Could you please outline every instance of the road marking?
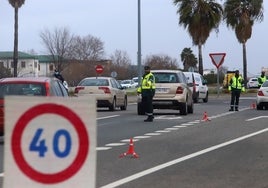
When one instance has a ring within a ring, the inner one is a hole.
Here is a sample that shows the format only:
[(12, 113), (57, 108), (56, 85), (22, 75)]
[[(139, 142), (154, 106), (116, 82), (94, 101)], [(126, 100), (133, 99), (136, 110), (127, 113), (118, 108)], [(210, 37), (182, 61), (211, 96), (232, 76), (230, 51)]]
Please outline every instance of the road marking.
[(259, 116), (257, 117), (248, 119), (245, 121), (252, 121), (258, 119), (264, 118), (268, 118), (268, 116)]
[(171, 131), (169, 130), (159, 130), (154, 132), (161, 133), (167, 133)]
[(160, 133), (147, 133), (144, 135), (149, 136), (153, 136), (160, 135)]
[(110, 145), (111, 147), (114, 146), (121, 146), (127, 144), (125, 143), (111, 143), (104, 145), (109, 147)]
[(113, 147), (97, 147), (96, 150), (99, 151), (108, 150), (112, 148)]
[(109, 118), (112, 118), (120, 116), (121, 115), (113, 115), (111, 116), (100, 117), (96, 119), (98, 120), (107, 119)]
[(4, 173), (0, 173), (0, 177), (4, 177)]
[(235, 143), (246, 139), (257, 135), (268, 131), (268, 128), (255, 132), (229, 141), (228, 141), (199, 151), (185, 156), (162, 164), (148, 169), (132, 175), (127, 177), (111, 183), (101, 187), (102, 188), (114, 188), (139, 178), (150, 174), (160, 170), (176, 164), (180, 163), (189, 159), (194, 158), (198, 156), (221, 148)]
[(136, 136), (133, 138), (141, 139), (146, 138), (150, 138), (150, 136)]

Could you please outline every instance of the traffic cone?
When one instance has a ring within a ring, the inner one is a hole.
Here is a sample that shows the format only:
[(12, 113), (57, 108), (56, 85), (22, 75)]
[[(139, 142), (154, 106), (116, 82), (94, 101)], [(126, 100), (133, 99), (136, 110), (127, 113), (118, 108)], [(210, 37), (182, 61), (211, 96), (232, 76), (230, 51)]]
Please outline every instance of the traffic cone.
[(250, 109), (251, 108), (252, 109), (256, 109), (256, 105), (255, 102), (252, 102)]
[(207, 112), (204, 112), (204, 114), (202, 120), (203, 121), (210, 121), (210, 119), (208, 117)]
[(134, 145), (133, 140), (134, 139), (130, 138), (130, 142), (128, 151), (124, 153), (119, 156), (121, 158), (128, 155), (132, 155), (132, 157), (136, 158), (140, 157), (138, 155), (134, 150)]

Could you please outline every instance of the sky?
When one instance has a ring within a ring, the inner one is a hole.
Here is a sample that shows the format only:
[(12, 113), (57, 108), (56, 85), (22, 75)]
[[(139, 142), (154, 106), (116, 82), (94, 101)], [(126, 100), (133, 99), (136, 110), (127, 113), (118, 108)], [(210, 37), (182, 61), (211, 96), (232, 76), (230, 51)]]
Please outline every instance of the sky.
[[(138, 38), (138, 0), (32, 0), (25, 0), (25, 4), (19, 9), (19, 51), (28, 52), (32, 49), (40, 55), (46, 54), (46, 50), (43, 45), (39, 34), (46, 29), (49, 29), (52, 33), (55, 28), (68, 28), (71, 33), (76, 35), (83, 36), (91, 35), (98, 38), (104, 42), (104, 47), (106, 59), (117, 50), (125, 51), (130, 57), (132, 64), (137, 64)], [(180, 68), (184, 68), (180, 59), (180, 54), (184, 48), (191, 48), (194, 54), (198, 57), (198, 47), (192, 45), (192, 39), (182, 25), (181, 27), (178, 23), (177, 7), (173, 4), (173, 0), (140, 0), (141, 4), (140, 8), (141, 12), (141, 46), (142, 60), (151, 55), (166, 55), (176, 59), (179, 63)], [(212, 53), (226, 53), (223, 66), (228, 68), (228, 70), (234, 70), (238, 69), (243, 72), (242, 46), (237, 40), (234, 31), (227, 27), (225, 23), (222, 23), (219, 28), (219, 34), (213, 31), (202, 48), (203, 61), (204, 69), (215, 69), (209, 54)], [(246, 45), (247, 49), (248, 75), (259, 74), (262, 67), (268, 67), (268, 39), (267, 35), (268, 31), (268, 1), (264, 0), (264, 19), (261, 23), (255, 22), (252, 35)], [(14, 42), (14, 10), (7, 0), (0, 0), (0, 51), (12, 51)]]

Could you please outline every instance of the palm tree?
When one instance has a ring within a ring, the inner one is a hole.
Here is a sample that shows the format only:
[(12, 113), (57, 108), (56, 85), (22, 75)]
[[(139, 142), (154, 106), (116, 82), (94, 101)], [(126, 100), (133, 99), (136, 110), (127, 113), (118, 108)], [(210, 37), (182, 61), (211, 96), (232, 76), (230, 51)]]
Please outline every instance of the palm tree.
[(14, 31), (14, 50), (13, 54), (14, 53), (13, 57), (14, 71), (14, 77), (17, 77), (17, 72), (18, 56), (18, 9), (24, 4), (25, 0), (9, 0), (9, 2), (12, 6), (13, 7), (14, 7), (15, 18)]
[(243, 51), (243, 72), (244, 80), (246, 83), (247, 79), (247, 67), (246, 48), (246, 44), (247, 40), (251, 38), (254, 21), (262, 21), (263, 19), (263, 0), (227, 0), (224, 4), (224, 20), (226, 20), (227, 27), (231, 27), (235, 32), (236, 36), (238, 40), (242, 45)]
[(187, 29), (191, 37), (194, 45), (198, 46), (199, 73), (203, 76), (203, 67), (202, 50), (202, 46), (206, 41), (209, 36), (210, 32), (214, 29), (218, 32), (218, 27), (222, 17), (223, 9), (221, 5), (217, 3), (213, 0), (173, 0), (173, 3), (178, 7), (177, 14), (179, 14), (179, 24), (184, 26), (185, 29)]
[(192, 48), (184, 48), (180, 55), (181, 57), (181, 61), (183, 62), (184, 70), (187, 71), (188, 71), (189, 68), (192, 67), (195, 69), (197, 68), (197, 63), (198, 63), (197, 59), (193, 53), (194, 52), (190, 49)]

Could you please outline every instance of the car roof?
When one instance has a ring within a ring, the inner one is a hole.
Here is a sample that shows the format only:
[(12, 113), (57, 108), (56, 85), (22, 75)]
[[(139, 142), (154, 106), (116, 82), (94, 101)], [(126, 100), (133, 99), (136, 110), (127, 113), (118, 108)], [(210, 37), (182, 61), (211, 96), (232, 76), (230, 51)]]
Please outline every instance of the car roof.
[(4, 78), (0, 79), (0, 83), (15, 82), (46, 82), (50, 80), (50, 79), (54, 79), (51, 77), (7, 77), (9, 78)]

